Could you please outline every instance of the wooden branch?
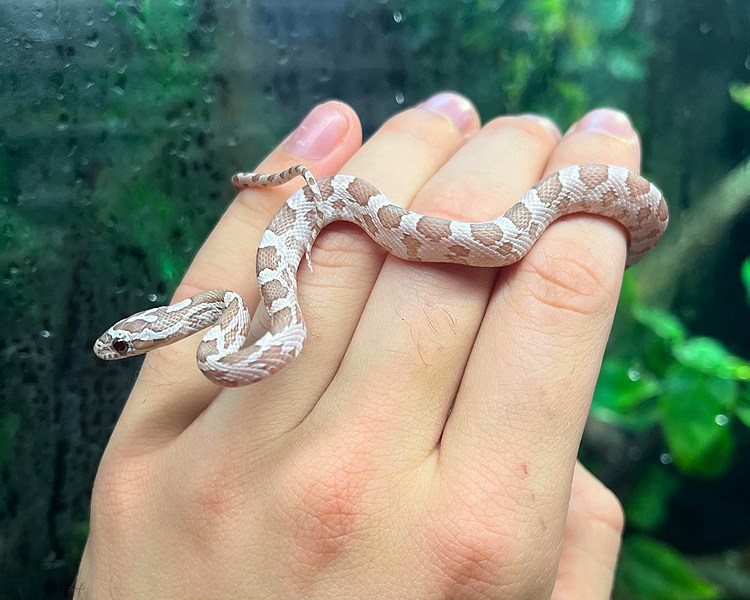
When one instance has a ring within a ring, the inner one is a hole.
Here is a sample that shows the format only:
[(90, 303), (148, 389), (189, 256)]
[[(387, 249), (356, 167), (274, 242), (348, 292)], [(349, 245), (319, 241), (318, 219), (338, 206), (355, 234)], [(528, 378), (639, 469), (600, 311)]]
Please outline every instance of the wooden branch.
[(750, 208), (750, 158), (733, 170), (716, 185), (710, 192), (681, 214), (678, 223), (673, 218), (667, 233), (666, 244), (660, 248), (639, 267), (639, 279), (644, 282), (643, 289), (644, 301), (666, 306), (672, 305), (680, 282), (690, 275), (695, 276), (707, 270), (716, 256), (714, 248), (719, 247), (728, 236), (734, 221)]

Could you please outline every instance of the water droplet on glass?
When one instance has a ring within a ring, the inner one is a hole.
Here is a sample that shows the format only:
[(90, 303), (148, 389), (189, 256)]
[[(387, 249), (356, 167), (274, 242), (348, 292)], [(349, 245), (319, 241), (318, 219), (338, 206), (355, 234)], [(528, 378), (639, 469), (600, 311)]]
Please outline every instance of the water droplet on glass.
[(634, 368), (630, 368), (628, 371), (628, 378), (633, 382), (637, 381), (641, 378), (641, 374), (638, 370)]
[(401, 11), (397, 10), (396, 9), (393, 13), (393, 20), (397, 23), (401, 23), (403, 18)]
[(86, 41), (83, 43), (87, 46), (93, 48), (97, 47), (99, 43), (99, 37), (98, 32), (94, 31), (90, 35), (86, 37)]
[(404, 103), (405, 99), (404, 94), (398, 91), (395, 95), (395, 99), (396, 103), (400, 105)]
[(51, 337), (51, 332), (47, 330), (43, 330), (39, 333), (41, 337), (46, 339)]
[(642, 449), (637, 446), (630, 446), (627, 450), (626, 454), (629, 460), (633, 461), (637, 461), (641, 459), (642, 455)]
[(152, 293), (150, 293), (149, 295), (148, 293), (147, 299), (151, 302), (156, 302), (156, 301), (158, 297), (156, 294)]
[(729, 419), (726, 415), (722, 414), (718, 414), (715, 418), (715, 423), (720, 426), (725, 426), (729, 423)]
[(710, 32), (712, 28), (710, 24), (706, 22), (703, 22), (699, 24), (699, 29), (702, 34), (706, 34)]
[(672, 464), (673, 460), (672, 456), (668, 453), (662, 453), (660, 456), (660, 462), (665, 465)]

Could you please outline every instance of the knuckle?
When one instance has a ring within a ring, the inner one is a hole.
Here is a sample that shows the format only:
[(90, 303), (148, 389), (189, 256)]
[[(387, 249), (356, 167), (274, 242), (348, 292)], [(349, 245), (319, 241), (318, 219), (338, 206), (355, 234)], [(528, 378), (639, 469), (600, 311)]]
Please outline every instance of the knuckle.
[(369, 516), (364, 496), (370, 480), (372, 468), (369, 457), (365, 453), (336, 445), (331, 446), (329, 441), (327, 446), (319, 446), (316, 452), (308, 446), (301, 452), (293, 456), (282, 466), (280, 476), (277, 481), (278, 491), (282, 499), (279, 505), (280, 527), (283, 537), (291, 542), (291, 575), (298, 584), (313, 581), (324, 571), (340, 563), (356, 549), (368, 526)]
[(421, 206), (425, 206), (431, 216), (460, 221), (482, 220), (497, 217), (497, 206), (502, 204), (504, 200), (514, 200), (519, 194), (509, 186), (500, 181), (494, 181), (490, 182), (484, 174), (465, 170), (460, 176), (451, 177), (446, 181), (436, 181), (427, 185), (419, 195), (417, 201)]
[[(344, 266), (352, 266), (368, 261), (382, 252), (374, 242), (362, 231), (357, 229), (353, 226), (340, 226), (335, 225), (327, 227), (318, 237), (312, 249), (312, 261), (315, 268), (327, 268), (338, 269)], [(303, 269), (299, 276), (312, 280), (316, 278), (308, 276), (308, 271)]]
[(132, 527), (134, 522), (142, 518), (146, 511), (149, 497), (145, 492), (153, 482), (155, 476), (150, 461), (144, 456), (119, 456), (109, 452), (103, 458), (97, 473), (92, 493), (91, 508), (91, 531), (103, 529), (108, 532), (128, 532)]
[(198, 529), (207, 531), (209, 536), (215, 535), (216, 530), (229, 521), (232, 515), (236, 514), (245, 502), (246, 480), (243, 469), (238, 468), (230, 461), (217, 462), (211, 461), (211, 469), (199, 468), (194, 470), (192, 474), (186, 474), (185, 479), (188, 498), (186, 505), (190, 506), (195, 510), (189, 511), (197, 515), (196, 520), (202, 525)]
[(525, 138), (535, 146), (541, 146), (546, 147), (554, 145), (558, 142), (558, 134), (538, 120), (519, 116), (500, 116), (489, 121), (483, 128), (490, 132), (500, 130), (506, 131), (513, 130), (519, 134), (521, 138)]
[(246, 231), (254, 232), (256, 235), (265, 231), (271, 218), (281, 207), (284, 202), (299, 188), (299, 184), (295, 185), (283, 186), (283, 189), (263, 188), (246, 189), (239, 192), (225, 214), (222, 218), (233, 221)]
[(619, 537), (622, 533), (625, 525), (625, 516), (623, 507), (617, 496), (608, 488), (598, 480), (592, 478), (589, 484), (579, 491), (571, 501), (581, 520), (589, 524), (599, 524)]
[(436, 520), (425, 528), (425, 553), (430, 570), (436, 574), (442, 594), (446, 597), (477, 598), (494, 598), (501, 589), (509, 593), (507, 597), (513, 597), (510, 589), (514, 584), (519, 566), (517, 542), (511, 532), (505, 530), (499, 524), (503, 520), (492, 520), (465, 506), (457, 511), (455, 505), (444, 517)]
[(425, 110), (415, 108), (398, 113), (386, 121), (381, 127), (379, 132), (401, 136), (406, 136), (417, 143), (420, 150), (424, 151), (430, 156), (435, 154), (437, 147), (453, 145), (460, 136), (457, 128), (445, 116)]
[(605, 315), (617, 302), (618, 286), (614, 276), (613, 264), (607, 264), (593, 253), (590, 248), (571, 238), (550, 236), (534, 249), (519, 263), (518, 272), (523, 279), (532, 297), (539, 305), (559, 311), (576, 313), (586, 316)]

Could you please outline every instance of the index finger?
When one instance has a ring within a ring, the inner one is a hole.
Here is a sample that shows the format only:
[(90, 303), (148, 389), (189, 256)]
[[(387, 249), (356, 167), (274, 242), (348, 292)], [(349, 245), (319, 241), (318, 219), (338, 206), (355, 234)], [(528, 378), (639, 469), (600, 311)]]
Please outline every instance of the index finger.
[[(197, 254), (172, 299), (174, 303), (208, 289), (228, 289), (238, 292), (250, 307), (257, 305), (259, 296), (255, 271), (255, 257), (259, 241), (269, 222), (295, 188), (286, 185), (279, 188), (249, 189), (238, 194), (219, 221)], [(193, 336), (178, 343), (149, 353), (118, 425), (118, 431), (144, 431), (153, 437), (176, 436), (200, 414), (219, 392), (220, 388), (208, 381), (197, 368), (195, 353), (201, 336)], [(256, 171), (273, 173), (304, 162), (319, 178), (336, 173), (361, 145), (362, 135), (358, 118), (350, 107), (340, 102), (330, 101), (315, 107), (295, 130), (257, 167)], [(158, 394), (158, 401), (143, 403), (142, 398), (152, 398)]]

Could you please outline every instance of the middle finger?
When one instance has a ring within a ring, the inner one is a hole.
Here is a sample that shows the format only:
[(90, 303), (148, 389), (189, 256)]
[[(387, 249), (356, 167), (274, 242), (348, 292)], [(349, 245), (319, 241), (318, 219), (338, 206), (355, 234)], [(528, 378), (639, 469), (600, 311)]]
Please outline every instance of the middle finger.
[[(345, 423), (382, 421), (384, 435), (398, 437), (400, 443), (391, 445), (402, 453), (407, 443), (419, 457), (433, 448), (462, 377), (465, 361), (455, 358), (468, 356), (488, 302), (497, 270), (459, 266), (411, 263), (392, 257), (386, 261), (333, 386), (344, 383), (349, 394), (328, 394), (317, 410), (326, 411), (326, 421), (337, 417)], [(497, 118), (490, 122), (451, 158), (421, 190), (409, 207), (412, 211), (460, 221), (486, 221), (503, 213), (538, 179), (560, 135), (554, 125), (536, 115)]]

